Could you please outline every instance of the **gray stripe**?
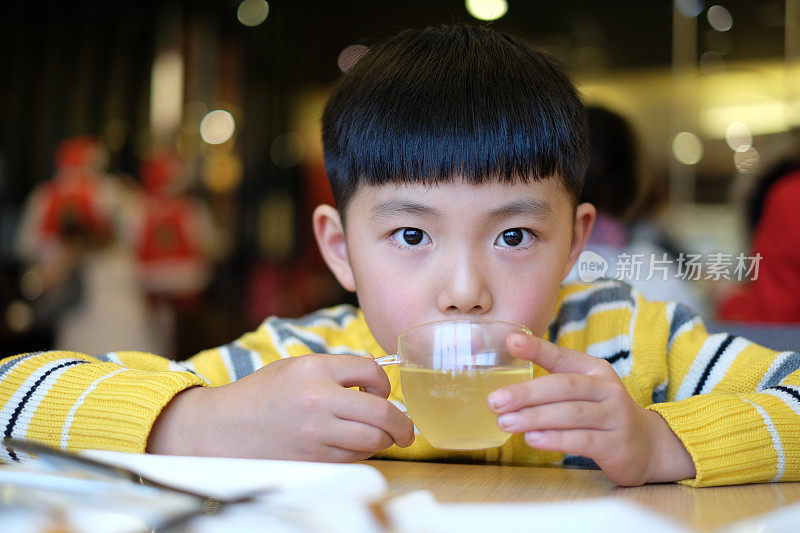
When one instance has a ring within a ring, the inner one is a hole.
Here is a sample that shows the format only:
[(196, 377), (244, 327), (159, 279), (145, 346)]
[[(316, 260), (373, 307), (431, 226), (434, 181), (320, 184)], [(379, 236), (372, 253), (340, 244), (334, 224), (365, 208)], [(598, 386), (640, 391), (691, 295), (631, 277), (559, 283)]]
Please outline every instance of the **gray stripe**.
[(551, 340), (556, 338), (559, 329), (567, 323), (581, 321), (585, 319), (590, 313), (593, 307), (607, 304), (615, 302), (624, 301), (633, 306), (635, 302), (631, 293), (633, 288), (624, 282), (617, 282), (614, 286), (606, 287), (597, 290), (589, 291), (587, 295), (563, 304), (559, 310), (556, 318), (550, 328), (550, 334)]
[(38, 355), (50, 352), (31, 352), (33, 353), (24, 354), (14, 358), (1, 365), (0, 366), (0, 380), (2, 380), (5, 374), (11, 370), (14, 367), (25, 360)]
[(789, 352), (785, 354), (784, 359), (776, 368), (768, 370), (761, 382), (758, 386), (756, 390), (760, 391), (766, 388), (778, 385), (790, 374), (800, 369), (800, 355), (795, 352)]
[(671, 346), (677, 331), (684, 325), (696, 317), (696, 313), (686, 305), (680, 303), (676, 303), (672, 318), (670, 322), (668, 341), (668, 346)]
[(355, 317), (357, 313), (356, 308), (348, 304), (344, 304), (334, 308), (325, 310), (319, 310), (300, 318), (294, 319), (284, 319), (285, 322), (301, 327), (312, 327), (321, 320), (326, 320), (333, 321), (339, 328), (344, 328), (347, 321)]
[(235, 342), (225, 346), (228, 352), (233, 367), (234, 375), (235, 373), (234, 380), (237, 380), (251, 373), (255, 370), (250, 354), (252, 353)]
[(655, 387), (652, 393), (651, 400), (652, 398), (652, 403), (662, 403), (667, 401), (668, 380), (664, 382)]
[(311, 335), (301, 330), (296, 320), (286, 320), (273, 318), (269, 320), (269, 324), (277, 337), (277, 344), (284, 345), (291, 340), (301, 342), (307, 346), (312, 353), (327, 353), (327, 346), (321, 343)]
[(300, 331), (291, 332), (295, 338), (304, 344), (308, 347), (311, 353), (328, 353), (328, 346), (319, 342), (306, 334), (306, 332)]

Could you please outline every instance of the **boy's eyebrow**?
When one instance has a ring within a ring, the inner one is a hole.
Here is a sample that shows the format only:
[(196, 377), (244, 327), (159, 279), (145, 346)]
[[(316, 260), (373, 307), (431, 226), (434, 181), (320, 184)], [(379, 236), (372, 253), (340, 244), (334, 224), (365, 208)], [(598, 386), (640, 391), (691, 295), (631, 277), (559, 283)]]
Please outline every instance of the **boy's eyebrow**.
[(440, 214), (439, 211), (429, 206), (409, 200), (401, 199), (393, 199), (381, 203), (375, 206), (371, 209), (371, 213), (374, 218), (381, 218), (392, 215), (401, 214), (421, 216), (436, 216)]
[(527, 215), (542, 219), (547, 219), (551, 217), (553, 213), (553, 209), (550, 203), (544, 200), (534, 199), (525, 199), (509, 203), (492, 210), (488, 214), (490, 218), (499, 218), (520, 215)]

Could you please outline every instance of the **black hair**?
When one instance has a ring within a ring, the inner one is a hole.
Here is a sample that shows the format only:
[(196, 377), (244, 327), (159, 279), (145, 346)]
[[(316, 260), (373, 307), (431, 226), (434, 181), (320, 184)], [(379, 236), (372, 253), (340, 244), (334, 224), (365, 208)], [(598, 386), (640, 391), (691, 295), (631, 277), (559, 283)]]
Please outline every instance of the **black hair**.
[(630, 216), (639, 196), (641, 188), (638, 176), (638, 149), (635, 133), (628, 121), (620, 115), (606, 108), (598, 106), (587, 106), (587, 118), (589, 145), (589, 162), (580, 201), (593, 203), (598, 210), (619, 219), (625, 219)]
[(405, 30), (372, 47), (340, 79), (328, 101), (321, 119), (325, 166), (337, 206), (342, 212), (359, 186), (398, 182), (443, 182), (458, 176), (473, 184), (489, 179), (507, 182), (556, 178), (575, 202), (579, 196), (588, 159), (584, 108), (576, 89), (558, 61), (521, 40), (485, 27), (460, 24)]

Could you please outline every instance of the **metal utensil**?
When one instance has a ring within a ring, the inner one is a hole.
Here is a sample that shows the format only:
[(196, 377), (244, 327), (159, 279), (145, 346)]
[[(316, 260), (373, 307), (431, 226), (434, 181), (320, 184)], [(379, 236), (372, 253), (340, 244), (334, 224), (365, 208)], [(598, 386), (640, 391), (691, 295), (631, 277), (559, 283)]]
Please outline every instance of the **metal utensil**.
[(45, 445), (33, 441), (8, 438), (3, 438), (3, 445), (10, 449), (31, 454), (59, 468), (94, 474), (99, 477), (126, 480), (138, 485), (148, 486), (160, 490), (191, 497), (197, 500), (198, 504), (197, 508), (167, 518), (153, 528), (153, 531), (168, 531), (186, 523), (197, 516), (217, 514), (228, 506), (253, 502), (276, 489), (267, 488), (233, 498), (219, 498), (152, 479), (133, 470)]

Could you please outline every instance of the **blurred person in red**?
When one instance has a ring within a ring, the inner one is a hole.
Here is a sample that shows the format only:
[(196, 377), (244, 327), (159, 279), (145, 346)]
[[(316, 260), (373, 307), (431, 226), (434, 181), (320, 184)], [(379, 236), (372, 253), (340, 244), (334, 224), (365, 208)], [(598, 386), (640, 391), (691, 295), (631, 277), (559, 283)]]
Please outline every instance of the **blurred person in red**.
[(141, 178), (145, 193), (143, 205), (134, 230), (134, 239), (139, 265), (140, 278), (147, 293), (152, 296), (162, 296), (188, 303), (197, 298), (206, 287), (210, 277), (211, 259), (214, 255), (215, 233), (208, 211), (198, 199), (185, 193), (185, 182), (183, 178), (183, 165), (179, 157), (174, 152), (160, 152), (143, 161), (141, 168)]
[(121, 235), (132, 205), (136, 203), (137, 191), (105, 171), (109, 156), (104, 145), (93, 136), (67, 138), (59, 144), (54, 155), (55, 171), (53, 177), (36, 187), (29, 197), (17, 235), (17, 254), (29, 266), (21, 281), (22, 292), (31, 303), (35, 321), (52, 323), (55, 328), (55, 344), (62, 349), (102, 353), (132, 342), (145, 343), (149, 348), (158, 349), (147, 333), (147, 317), (141, 293), (136, 286), (133, 258)]
[(179, 320), (200, 311), (203, 293), (210, 281), (213, 260), (219, 255), (220, 239), (207, 208), (201, 200), (186, 192), (187, 182), (184, 163), (174, 151), (161, 151), (153, 154), (142, 162), (140, 175), (144, 191), (144, 196), (132, 227), (131, 241), (137, 257), (138, 279), (147, 297), (150, 315), (155, 330), (159, 332), (167, 352), (175, 356), (179, 347), (176, 338)]
[(771, 167), (757, 183), (750, 197), (747, 218), (752, 234), (750, 257), (756, 264), (749, 278), (741, 285), (735, 287), (719, 300), (717, 314), (719, 320), (758, 323), (800, 323), (800, 219), (795, 212), (800, 201), (800, 158), (787, 158)]

